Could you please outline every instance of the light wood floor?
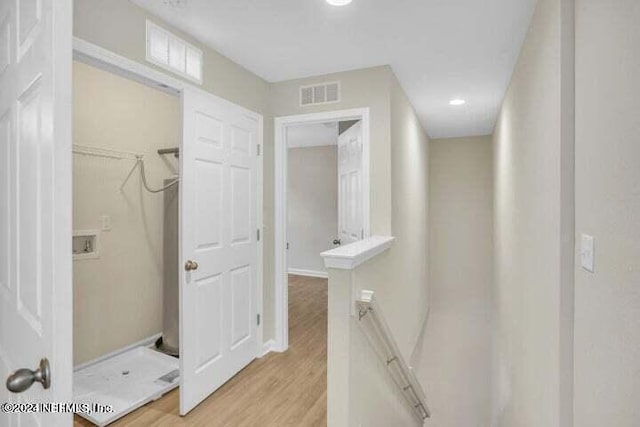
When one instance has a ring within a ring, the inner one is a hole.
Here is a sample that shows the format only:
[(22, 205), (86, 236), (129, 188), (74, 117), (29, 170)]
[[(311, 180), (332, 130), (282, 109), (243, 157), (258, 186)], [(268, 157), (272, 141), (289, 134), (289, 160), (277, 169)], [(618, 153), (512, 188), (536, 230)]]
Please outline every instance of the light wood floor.
[[(135, 411), (110, 426), (116, 427), (169, 426), (208, 427), (228, 426), (241, 427), (326, 426), (326, 362), (327, 340), (327, 280), (298, 276), (289, 276), (289, 350), (284, 353), (271, 353), (265, 357), (254, 361), (186, 416), (180, 418), (178, 390), (174, 390), (162, 398)], [(93, 424), (76, 416), (74, 427), (89, 426)]]

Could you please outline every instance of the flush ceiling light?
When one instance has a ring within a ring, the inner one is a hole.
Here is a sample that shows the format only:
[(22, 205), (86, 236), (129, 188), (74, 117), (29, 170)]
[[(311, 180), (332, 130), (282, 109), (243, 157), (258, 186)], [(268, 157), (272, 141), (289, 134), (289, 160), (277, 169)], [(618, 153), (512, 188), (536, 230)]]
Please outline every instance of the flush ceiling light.
[(450, 101), (449, 104), (453, 106), (461, 106), (466, 104), (466, 101), (462, 99), (454, 99)]
[(335, 6), (344, 6), (349, 4), (353, 1), (351, 0), (326, 0), (328, 4)]

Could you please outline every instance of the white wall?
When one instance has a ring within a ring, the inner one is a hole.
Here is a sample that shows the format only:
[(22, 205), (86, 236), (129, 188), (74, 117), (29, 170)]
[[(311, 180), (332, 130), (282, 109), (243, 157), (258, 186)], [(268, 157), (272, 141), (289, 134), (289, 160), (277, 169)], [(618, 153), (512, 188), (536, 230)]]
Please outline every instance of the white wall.
[(576, 0), (576, 232), (579, 241), (580, 232), (595, 236), (596, 248), (595, 274), (589, 273), (576, 266), (575, 309), (575, 427), (609, 426), (628, 427), (640, 425), (640, 245), (640, 99), (640, 3), (636, 0)]
[(495, 304), (497, 328), (497, 379), (494, 424), (502, 426), (548, 427), (571, 425), (572, 389), (573, 249), (573, 141), (571, 132), (573, 125), (572, 12), (570, 0), (539, 0), (524, 45), (502, 108), (494, 136), (495, 192), (494, 214), (495, 238)]
[[(163, 240), (163, 195), (143, 191), (138, 173), (132, 177), (121, 193), (120, 187), (134, 163), (130, 160), (105, 159), (74, 154), (73, 226), (75, 230), (101, 230), (101, 216), (108, 215), (111, 219), (111, 230), (100, 234), (100, 259), (74, 260), (74, 363), (79, 364), (136, 342), (162, 331)], [(76, 62), (73, 69), (74, 115), (74, 144), (144, 153), (149, 185), (156, 187), (161, 186), (164, 178), (170, 178), (177, 170), (177, 161), (171, 156), (159, 156), (155, 151), (160, 148), (175, 147), (179, 144), (180, 120), (180, 102), (178, 98), (113, 74)]]
[(429, 148), (430, 252), (430, 311), (416, 372), (426, 390), (433, 417), (426, 424), (441, 427), (481, 426), (491, 426), (491, 411), (493, 314), (492, 296), (493, 292), (493, 159), (492, 138), (488, 137), (432, 140)]
[[(288, 192), (287, 196), (288, 212), (288, 224), (287, 228), (289, 248), (288, 253), (288, 266), (291, 271), (327, 274), (320, 253), (333, 247), (332, 242), (338, 235), (338, 220), (337, 145), (320, 146), (288, 149)], [(338, 140), (336, 132), (334, 139)]]

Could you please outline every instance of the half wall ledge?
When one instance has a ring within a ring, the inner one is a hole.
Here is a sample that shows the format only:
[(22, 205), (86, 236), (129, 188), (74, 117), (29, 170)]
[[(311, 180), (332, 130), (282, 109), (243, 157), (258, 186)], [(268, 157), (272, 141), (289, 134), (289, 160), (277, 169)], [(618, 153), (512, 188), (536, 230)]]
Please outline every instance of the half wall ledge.
[(371, 237), (321, 253), (325, 263), (325, 268), (330, 268), (346, 270), (352, 270), (369, 260), (389, 249), (396, 238), (392, 236), (371, 236)]

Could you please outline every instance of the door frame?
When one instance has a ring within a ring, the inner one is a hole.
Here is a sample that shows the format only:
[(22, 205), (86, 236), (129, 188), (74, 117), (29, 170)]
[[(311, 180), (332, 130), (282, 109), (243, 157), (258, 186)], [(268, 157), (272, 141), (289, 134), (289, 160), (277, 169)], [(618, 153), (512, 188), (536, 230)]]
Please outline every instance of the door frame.
[[(248, 116), (254, 118), (258, 124), (257, 143), (260, 154), (257, 159), (257, 224), (260, 230), (264, 230), (263, 207), (264, 180), (263, 175), (264, 151), (263, 146), (264, 120), (262, 115), (247, 109), (215, 95), (199, 87), (139, 62), (127, 58), (77, 37), (73, 38), (73, 59), (153, 87), (159, 90), (179, 95), (186, 89), (204, 93), (209, 97), (215, 98), (219, 103), (231, 105)], [(260, 238), (257, 242), (256, 283), (257, 314), (263, 318), (263, 275), (263, 245), (264, 239)], [(256, 358), (263, 356), (263, 321), (258, 326), (256, 339), (257, 343)], [(183, 140), (179, 140), (182, 149)], [(261, 232), (262, 237), (265, 232)]]
[(274, 270), (275, 326), (275, 335), (271, 350), (282, 352), (288, 350), (288, 273), (286, 244), (287, 240), (287, 203), (288, 151), (286, 129), (291, 126), (336, 121), (362, 120), (363, 160), (363, 225), (365, 238), (370, 236), (370, 115), (369, 108), (351, 109), (276, 117), (274, 121), (275, 193), (274, 214), (275, 223), (274, 228), (274, 251), (275, 266)]

